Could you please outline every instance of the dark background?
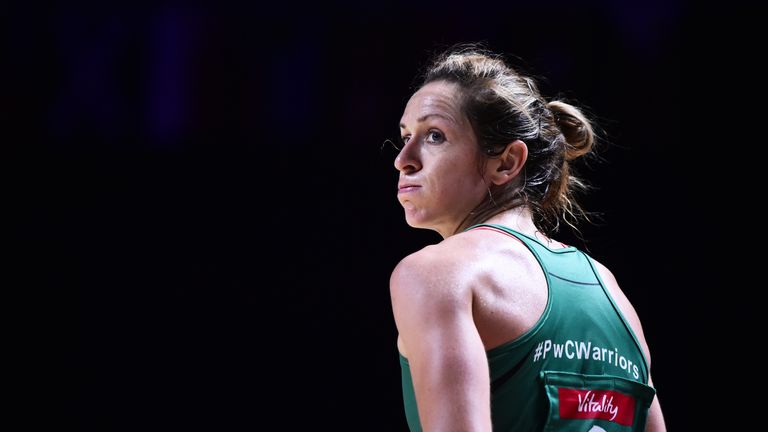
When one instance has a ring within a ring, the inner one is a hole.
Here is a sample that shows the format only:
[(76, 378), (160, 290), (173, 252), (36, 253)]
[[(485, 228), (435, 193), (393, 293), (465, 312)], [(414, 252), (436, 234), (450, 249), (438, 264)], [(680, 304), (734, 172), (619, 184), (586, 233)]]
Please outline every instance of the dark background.
[[(21, 323), (34, 333), (25, 348), (42, 347), (43, 354), (23, 357), (35, 371), (30, 393), (56, 407), (43, 417), (83, 430), (405, 430), (387, 278), (399, 258), (439, 239), (434, 233), (408, 228), (395, 195), (394, 151), (384, 142), (398, 138), (397, 124), (418, 72), (433, 52), (457, 42), (485, 42), (490, 49), (508, 55), (515, 65), (542, 78), (541, 89), (546, 97), (561, 96), (585, 108), (603, 129), (598, 159), (579, 171), (596, 188), (581, 201), (588, 210), (602, 214), (598, 224), (581, 227), (586, 242), (567, 229), (558, 238), (583, 248), (611, 268), (641, 317), (652, 353), (654, 376), (670, 430), (687, 430), (701, 420), (715, 393), (723, 404), (736, 397), (735, 380), (713, 372), (738, 355), (740, 325), (753, 318), (731, 309), (735, 284), (731, 240), (724, 233), (740, 210), (735, 198), (754, 171), (739, 171), (729, 157), (744, 143), (727, 113), (746, 111), (733, 84), (757, 76), (747, 64), (757, 37), (756, 6), (701, 8), (681, 1), (593, 2), (383, 2), (360, 5), (355, 2), (237, 6), (158, 2), (151, 5), (93, 3), (44, 8), (14, 5), (5, 16), (6, 81), (3, 114), (11, 151), (9, 192), (20, 217), (12, 233), (21, 240), (19, 272), (36, 311)], [(712, 337), (712, 328), (726, 329), (725, 337)]]

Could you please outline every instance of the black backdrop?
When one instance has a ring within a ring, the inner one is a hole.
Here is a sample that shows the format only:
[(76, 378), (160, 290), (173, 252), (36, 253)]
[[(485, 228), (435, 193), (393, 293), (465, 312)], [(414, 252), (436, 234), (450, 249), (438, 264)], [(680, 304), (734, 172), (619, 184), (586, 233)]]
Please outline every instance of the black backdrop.
[(724, 153), (710, 153), (703, 140), (724, 117), (702, 115), (729, 104), (720, 96), (705, 96), (702, 89), (715, 87), (709, 62), (716, 58), (738, 69), (742, 42), (752, 40), (753, 26), (739, 27), (729, 49), (711, 22), (748, 22), (750, 8), (701, 11), (681, 1), (625, 2), (595, 1), (489, 2), (462, 5), (442, 2), (369, 4), (335, 3), (221, 6), (160, 2), (151, 6), (90, 4), (44, 9), (13, 6), (6, 28), (10, 75), (5, 110), (15, 132), (7, 135), (20, 158), (12, 163), (11, 198), (18, 199), (21, 218), (14, 232), (22, 241), (24, 284), (45, 319), (27, 321), (37, 335), (29, 345), (45, 345), (45, 355), (28, 359), (49, 390), (35, 393), (58, 407), (56, 421), (86, 430), (404, 430), (394, 326), (388, 295), (388, 274), (401, 257), (439, 239), (436, 234), (407, 228), (395, 196), (394, 152), (384, 142), (398, 137), (397, 123), (417, 73), (431, 52), (457, 42), (483, 41), (493, 50), (519, 57), (514, 64), (544, 78), (541, 88), (547, 97), (562, 96), (585, 107), (604, 130), (599, 160), (579, 171), (597, 188), (582, 200), (586, 209), (603, 214), (598, 225), (581, 227), (587, 242), (564, 230), (559, 239), (584, 248), (612, 269), (641, 316), (653, 355), (653, 371), (670, 429), (684, 430), (699, 418), (708, 396), (701, 392), (705, 358), (728, 358), (729, 347), (714, 347), (705, 327), (713, 321), (743, 319), (725, 310), (730, 258), (711, 247), (727, 240), (721, 228), (731, 222), (723, 197), (732, 192)]

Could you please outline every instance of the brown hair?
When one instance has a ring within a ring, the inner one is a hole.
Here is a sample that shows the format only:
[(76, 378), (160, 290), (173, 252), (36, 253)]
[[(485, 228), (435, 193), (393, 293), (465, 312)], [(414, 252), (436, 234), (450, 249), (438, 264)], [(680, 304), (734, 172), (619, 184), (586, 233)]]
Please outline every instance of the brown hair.
[(558, 231), (561, 220), (575, 228), (578, 220), (587, 219), (587, 214), (574, 199), (574, 191), (586, 189), (586, 184), (575, 176), (570, 161), (589, 153), (595, 141), (595, 133), (591, 124), (581, 110), (566, 102), (558, 100), (546, 101), (541, 95), (534, 79), (515, 70), (498, 56), (476, 46), (459, 46), (439, 54), (425, 73), (421, 85), (440, 80), (458, 84), (461, 90), (461, 108), (473, 127), (481, 152), (488, 157), (498, 157), (509, 143), (518, 139), (526, 143), (529, 152), (520, 181), (489, 188), (489, 198), (472, 211), (458, 228), (457, 233), (510, 208), (526, 205), (531, 209), (537, 228), (548, 235)]

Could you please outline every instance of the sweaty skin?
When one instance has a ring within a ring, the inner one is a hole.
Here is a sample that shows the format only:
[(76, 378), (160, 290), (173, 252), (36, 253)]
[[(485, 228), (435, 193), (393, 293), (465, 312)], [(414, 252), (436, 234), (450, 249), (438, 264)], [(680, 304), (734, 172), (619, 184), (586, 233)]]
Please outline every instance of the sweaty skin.
[[(528, 249), (520, 242), (491, 231), (475, 230), (454, 234), (469, 212), (487, 197), (489, 186), (515, 182), (527, 158), (527, 147), (521, 140), (510, 143), (500, 157), (483, 162), (471, 126), (458, 107), (455, 84), (440, 81), (427, 84), (413, 95), (405, 108), (400, 124), (404, 146), (394, 163), (399, 173), (398, 198), (404, 209), (407, 223), (413, 227), (431, 229), (441, 234), (444, 240), (408, 256), (397, 265), (390, 279), (391, 298), (398, 332), (398, 350), (409, 362), (423, 431), (491, 431), (489, 370), (486, 351), (518, 337), (532, 327), (541, 316), (547, 303), (547, 287), (541, 268)], [(650, 357), (638, 316), (608, 269), (598, 263), (599, 272), (640, 341), (649, 363)], [(504, 225), (541, 239), (528, 209), (517, 208), (502, 212), (485, 222)], [(649, 414), (646, 431), (665, 431), (658, 399), (654, 399)], [(553, 247), (558, 243), (544, 238)]]

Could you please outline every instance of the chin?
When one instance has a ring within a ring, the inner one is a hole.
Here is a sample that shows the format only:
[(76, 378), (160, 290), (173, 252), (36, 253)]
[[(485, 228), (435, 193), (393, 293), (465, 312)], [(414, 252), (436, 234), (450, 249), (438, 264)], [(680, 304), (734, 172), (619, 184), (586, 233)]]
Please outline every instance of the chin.
[(406, 212), (405, 219), (407, 224), (412, 228), (421, 229), (433, 229), (431, 225), (426, 221), (422, 218), (415, 217), (414, 215), (409, 215), (407, 211)]
[(412, 214), (411, 216), (407, 210), (405, 212), (405, 220), (408, 225), (413, 228), (423, 228), (422, 224), (418, 217), (414, 217)]

